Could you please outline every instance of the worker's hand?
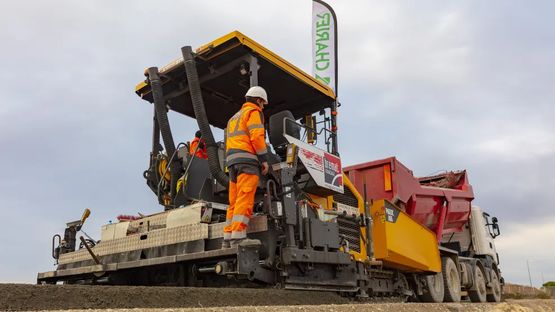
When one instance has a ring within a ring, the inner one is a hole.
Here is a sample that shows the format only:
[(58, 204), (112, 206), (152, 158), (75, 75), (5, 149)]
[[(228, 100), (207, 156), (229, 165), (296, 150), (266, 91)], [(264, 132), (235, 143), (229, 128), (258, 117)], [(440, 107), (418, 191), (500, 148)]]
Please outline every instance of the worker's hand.
[(267, 162), (263, 162), (262, 165), (262, 175), (264, 175), (264, 176), (268, 174), (269, 168), (269, 166)]

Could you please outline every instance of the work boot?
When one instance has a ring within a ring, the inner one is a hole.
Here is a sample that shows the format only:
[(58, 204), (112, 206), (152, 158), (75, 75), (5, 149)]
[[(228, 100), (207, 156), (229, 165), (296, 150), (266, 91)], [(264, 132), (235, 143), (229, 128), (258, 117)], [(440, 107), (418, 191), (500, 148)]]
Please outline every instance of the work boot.
[(231, 242), (231, 247), (235, 247), (239, 246), (240, 247), (259, 246), (261, 245), (261, 241), (257, 239), (251, 239), (246, 238), (242, 239), (233, 239)]
[(222, 245), (222, 249), (231, 248), (231, 244), (230, 240), (223, 240)]

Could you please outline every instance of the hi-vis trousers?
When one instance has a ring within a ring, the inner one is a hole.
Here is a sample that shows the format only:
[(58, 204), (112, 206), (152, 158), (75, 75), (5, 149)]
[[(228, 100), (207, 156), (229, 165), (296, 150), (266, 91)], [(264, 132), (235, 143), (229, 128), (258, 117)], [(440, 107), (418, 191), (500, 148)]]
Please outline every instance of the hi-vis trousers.
[(252, 216), (253, 212), (254, 199), (259, 180), (259, 169), (253, 165), (237, 164), (229, 167), (230, 178), (229, 189), (229, 205), (226, 216), (226, 225), (224, 229), (224, 240), (239, 239), (247, 238), (247, 229), (249, 221)]

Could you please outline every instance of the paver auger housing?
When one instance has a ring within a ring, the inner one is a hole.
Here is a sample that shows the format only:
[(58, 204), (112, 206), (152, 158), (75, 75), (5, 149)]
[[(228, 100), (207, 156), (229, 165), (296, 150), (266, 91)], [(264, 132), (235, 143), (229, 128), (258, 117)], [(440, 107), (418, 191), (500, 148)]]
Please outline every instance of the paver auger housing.
[[(147, 184), (165, 210), (154, 215), (124, 218), (120, 222), (103, 226), (100, 241), (85, 241), (80, 249), (63, 248), (55, 257), (59, 264), (56, 271), (39, 273), (38, 283), (64, 283), (212, 286), (237, 286), (242, 285), (337, 291), (352, 296), (418, 297), (425, 299), (434, 283), (441, 277), (443, 251), (439, 249), (436, 234), (416, 221), (402, 209), (385, 199), (371, 201), (360, 194), (344, 173), (337, 148), (336, 118), (338, 105), (331, 89), (239, 32), (233, 32), (193, 51), (187, 46), (181, 49), (182, 57), (160, 69), (153, 67), (145, 70), (146, 79), (136, 87), (136, 93), (154, 106), (152, 145), (149, 167), (144, 173)], [(229, 118), (241, 108), (247, 88), (261, 85), (268, 91), (270, 104), (264, 111), (269, 142), (271, 172), (260, 181), (248, 230), (249, 237), (261, 240), (261, 245), (221, 248), (227, 201), (228, 176), (224, 158), (225, 143), (215, 140), (211, 127), (224, 129)], [(169, 110), (194, 118), (206, 142), (208, 160), (190, 156), (187, 144), (175, 144), (167, 115)], [(363, 180), (360, 189), (377, 182)], [(69, 231), (75, 241), (76, 231)]]

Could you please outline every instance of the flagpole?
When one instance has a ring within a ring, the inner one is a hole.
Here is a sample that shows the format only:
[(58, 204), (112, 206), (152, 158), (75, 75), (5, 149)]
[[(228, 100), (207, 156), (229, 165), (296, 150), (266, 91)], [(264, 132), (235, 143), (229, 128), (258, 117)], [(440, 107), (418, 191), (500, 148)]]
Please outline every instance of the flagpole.
[(335, 100), (331, 108), (331, 131), (333, 132), (332, 149), (332, 154), (338, 155), (337, 124), (337, 117), (338, 99), (337, 101), (338, 93), (338, 43), (337, 18), (335, 12), (331, 6), (325, 2), (321, 0), (312, 0), (326, 7), (330, 12), (332, 16), (334, 23), (334, 57), (335, 73), (334, 86)]
[(529, 263), (528, 259), (526, 260), (528, 272), (529, 278), (530, 287), (533, 287), (532, 282), (531, 276)]

